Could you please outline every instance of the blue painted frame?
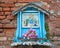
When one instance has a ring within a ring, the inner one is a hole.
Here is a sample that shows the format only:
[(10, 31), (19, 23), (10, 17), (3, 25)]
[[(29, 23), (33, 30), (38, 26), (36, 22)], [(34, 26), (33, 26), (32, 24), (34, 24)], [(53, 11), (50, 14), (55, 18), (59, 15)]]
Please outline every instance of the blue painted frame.
[[(34, 11), (31, 13), (37, 13), (38, 11), (39, 17), (39, 22), (40, 28), (34, 28), (32, 29), (36, 29), (38, 34), (38, 38), (48, 38), (46, 36), (45, 23), (45, 14), (43, 12), (39, 11), (32, 10)], [(17, 16), (17, 27), (16, 34), (14, 40), (14, 42), (19, 42), (18, 38), (22, 38), (22, 32), (29, 29), (30, 28), (22, 28), (22, 14), (24, 12), (21, 11), (20, 11)], [(30, 13), (29, 10), (28, 11), (24, 11), (25, 14), (26, 13)], [(42, 42), (43, 42), (43, 41), (42, 40)]]

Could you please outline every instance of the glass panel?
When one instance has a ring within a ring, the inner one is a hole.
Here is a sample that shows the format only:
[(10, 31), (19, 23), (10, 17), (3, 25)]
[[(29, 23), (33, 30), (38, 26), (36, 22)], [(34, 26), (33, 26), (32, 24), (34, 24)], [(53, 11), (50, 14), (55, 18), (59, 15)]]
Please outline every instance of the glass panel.
[(38, 20), (39, 16), (38, 18), (38, 13), (33, 13), (29, 12), (31, 13), (23, 13), (22, 16), (22, 27), (25, 28), (38, 28), (39, 26), (39, 18)]

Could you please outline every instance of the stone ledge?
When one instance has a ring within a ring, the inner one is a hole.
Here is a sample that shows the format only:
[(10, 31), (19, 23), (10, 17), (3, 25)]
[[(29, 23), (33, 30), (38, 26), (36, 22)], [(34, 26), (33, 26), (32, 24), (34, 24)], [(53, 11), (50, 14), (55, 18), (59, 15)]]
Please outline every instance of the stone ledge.
[(15, 43), (11, 43), (11, 46), (23, 45), (29, 45), (27, 46), (32, 45), (37, 45), (48, 46), (54, 46), (50, 43), (45, 42), (42, 44), (38, 42), (22, 42), (24, 43), (20, 42), (13, 42)]

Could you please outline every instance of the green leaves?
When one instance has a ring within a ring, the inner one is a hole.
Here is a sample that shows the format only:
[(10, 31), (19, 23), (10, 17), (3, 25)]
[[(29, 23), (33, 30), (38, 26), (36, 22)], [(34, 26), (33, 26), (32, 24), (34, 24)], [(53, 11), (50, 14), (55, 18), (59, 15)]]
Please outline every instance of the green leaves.
[(46, 32), (47, 39), (50, 39), (49, 28), (48, 24), (49, 23), (45, 22), (45, 26)]

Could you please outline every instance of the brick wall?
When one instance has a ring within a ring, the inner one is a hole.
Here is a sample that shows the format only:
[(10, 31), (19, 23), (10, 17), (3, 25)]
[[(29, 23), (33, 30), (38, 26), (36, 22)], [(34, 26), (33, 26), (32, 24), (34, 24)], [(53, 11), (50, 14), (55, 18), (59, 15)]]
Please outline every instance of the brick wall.
[[(46, 10), (50, 10), (52, 12), (53, 10), (54, 14), (53, 12), (54, 16), (49, 16), (49, 19), (47, 18), (49, 25), (50, 33), (51, 37), (54, 42), (51, 43), (56, 44), (60, 44), (60, 42), (57, 42), (57, 40), (60, 40), (60, 0), (42, 0), (44, 1), (40, 0), (32, 0), (34, 1), (30, 0), (0, 0), (0, 48), (11, 48), (10, 44), (11, 44), (12, 41), (13, 43), (13, 39), (16, 29), (16, 15), (14, 16), (11, 15), (12, 11), (17, 9), (18, 8), (23, 6), (30, 2), (43, 2), (44, 5), (46, 5), (41, 7)], [(60, 46), (57, 46), (57, 48), (59, 48)], [(53, 37), (53, 35), (54, 35), (54, 36)]]

